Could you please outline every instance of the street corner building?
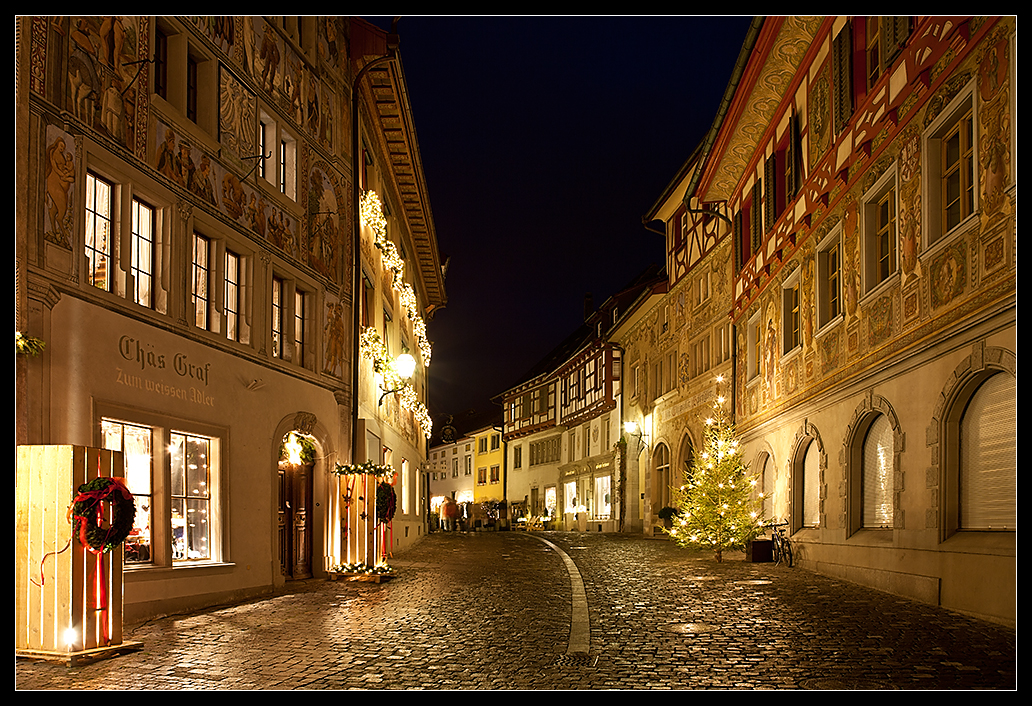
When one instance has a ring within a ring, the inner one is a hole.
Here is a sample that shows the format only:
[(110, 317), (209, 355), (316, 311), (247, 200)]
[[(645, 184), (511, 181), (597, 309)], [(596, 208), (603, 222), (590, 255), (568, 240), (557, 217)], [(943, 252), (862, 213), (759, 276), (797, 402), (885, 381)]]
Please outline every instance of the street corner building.
[(744, 458), (759, 480), (765, 518), (787, 522), (799, 566), (994, 621), (1014, 624), (1016, 611), (1016, 29), (1014, 17), (767, 17), (754, 20), (710, 131), (644, 219), (665, 236), (668, 294), (615, 332), (625, 353), (624, 416), (644, 425), (650, 446), (639, 471), (645, 532), (650, 532), (700, 443), (719, 375), (732, 411)]
[[(119, 451), (136, 505), (136, 523), (124, 546), (124, 610), (127, 621), (265, 594), (293, 579), (319, 576), (348, 563), (381, 561), (426, 533), (428, 508), (423, 476), (431, 424), (427, 408), (427, 368), (432, 360), (425, 322), (446, 303), (442, 270), (396, 36), (353, 17), (16, 17), (16, 319), (20, 340), (43, 344), (17, 356), (16, 443), (20, 446), (70, 445)], [(364, 467), (379, 469), (372, 482), (393, 488), (392, 521), (373, 527), (354, 479)], [(415, 364), (403, 372), (402, 357)]]

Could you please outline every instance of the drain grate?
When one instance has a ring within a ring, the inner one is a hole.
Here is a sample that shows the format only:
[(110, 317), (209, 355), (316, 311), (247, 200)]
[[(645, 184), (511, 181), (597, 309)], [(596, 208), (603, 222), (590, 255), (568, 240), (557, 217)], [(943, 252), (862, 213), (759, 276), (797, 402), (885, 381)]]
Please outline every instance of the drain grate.
[(574, 653), (559, 656), (556, 661), (557, 666), (578, 667), (596, 667), (598, 662), (598, 657), (583, 653)]

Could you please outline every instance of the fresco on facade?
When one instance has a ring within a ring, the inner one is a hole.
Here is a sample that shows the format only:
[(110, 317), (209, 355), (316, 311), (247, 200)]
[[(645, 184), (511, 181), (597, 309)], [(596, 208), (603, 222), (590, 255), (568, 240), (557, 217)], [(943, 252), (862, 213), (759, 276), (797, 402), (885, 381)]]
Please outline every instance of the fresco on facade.
[[(316, 163), (309, 176), (308, 209), (309, 218), (308, 261), (313, 268), (336, 281), (341, 281), (339, 269), (340, 255), (345, 241), (349, 240), (347, 226), (351, 219), (347, 216), (350, 209), (350, 201), (342, 188), (340, 181), (326, 163)], [(348, 277), (342, 281), (349, 282)]]
[(75, 168), (74, 137), (56, 125), (47, 125), (44, 171), (44, 196), (45, 200), (44, 223), (44, 236), (46, 240), (71, 250), (72, 234), (75, 220), (74, 197)]
[(303, 87), (304, 65), (302, 61), (279, 34), (275, 27), (260, 17), (245, 17), (243, 35), (246, 66), (250, 71), (260, 90), (264, 92), (299, 126), (303, 125)]
[(347, 332), (351, 325), (345, 318), (345, 309), (339, 298), (327, 291), (324, 315), (324, 336), (325, 344), (323, 373), (339, 378), (343, 376), (344, 365), (347, 358), (346, 354), (348, 343)]
[(192, 16), (187, 19), (215, 45), (227, 54), (230, 54), (235, 44), (236, 34), (236, 28), (233, 16)]
[(299, 255), (296, 220), (277, 207), (268, 203), (260, 191), (244, 183), (232, 172), (213, 160), (204, 152), (176, 134), (175, 130), (161, 122), (156, 122), (156, 147), (151, 164), (165, 177), (206, 201), (239, 224), (296, 259)]
[(224, 149), (242, 159), (257, 157), (256, 135), (258, 131), (257, 116), (257, 97), (226, 66), (220, 66), (219, 75), (219, 141)]
[(67, 23), (58, 18), (52, 25), (59, 31), (67, 30), (68, 62), (66, 92), (66, 101), (55, 101), (67, 105), (74, 116), (89, 126), (125, 146), (133, 146), (138, 128), (136, 108), (140, 74), (146, 72), (147, 62), (137, 63), (139, 18), (118, 16), (106, 17), (67, 17)]

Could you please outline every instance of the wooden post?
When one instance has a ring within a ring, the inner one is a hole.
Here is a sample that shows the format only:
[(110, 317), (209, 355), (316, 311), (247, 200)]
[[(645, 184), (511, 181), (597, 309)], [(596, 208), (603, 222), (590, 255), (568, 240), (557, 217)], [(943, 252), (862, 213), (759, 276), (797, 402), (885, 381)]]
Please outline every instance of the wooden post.
[(16, 497), (16, 655), (59, 660), (70, 664), (140, 647), (140, 643), (122, 641), (122, 572), (123, 550), (121, 546), (103, 554), (92, 553), (74, 536), (69, 510), (80, 486), (98, 477), (125, 477), (122, 452), (76, 446), (18, 446), (17, 452)]

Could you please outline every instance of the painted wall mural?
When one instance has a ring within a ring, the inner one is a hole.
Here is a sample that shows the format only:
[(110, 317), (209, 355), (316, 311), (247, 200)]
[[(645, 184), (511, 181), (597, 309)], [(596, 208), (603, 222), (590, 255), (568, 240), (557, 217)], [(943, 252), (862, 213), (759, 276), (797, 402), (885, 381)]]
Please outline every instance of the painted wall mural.
[(71, 250), (72, 236), (75, 219), (74, 198), (75, 168), (74, 137), (57, 126), (48, 124), (46, 138), (44, 196), (45, 200), (44, 219), (44, 237), (48, 241)]
[(297, 221), (283, 210), (268, 202), (261, 191), (241, 181), (237, 175), (177, 134), (173, 128), (159, 121), (156, 125), (155, 150), (151, 165), (165, 177), (203, 199), (242, 226), (296, 259), (300, 253)]
[(135, 143), (139, 126), (138, 96), (141, 84), (145, 82), (147, 63), (138, 61), (141, 41), (140, 36), (140, 18), (116, 16), (103, 17), (56, 18), (51, 26), (60, 33), (67, 31), (68, 63), (67, 67), (66, 100), (62, 101), (79, 120), (125, 146), (132, 147)]

